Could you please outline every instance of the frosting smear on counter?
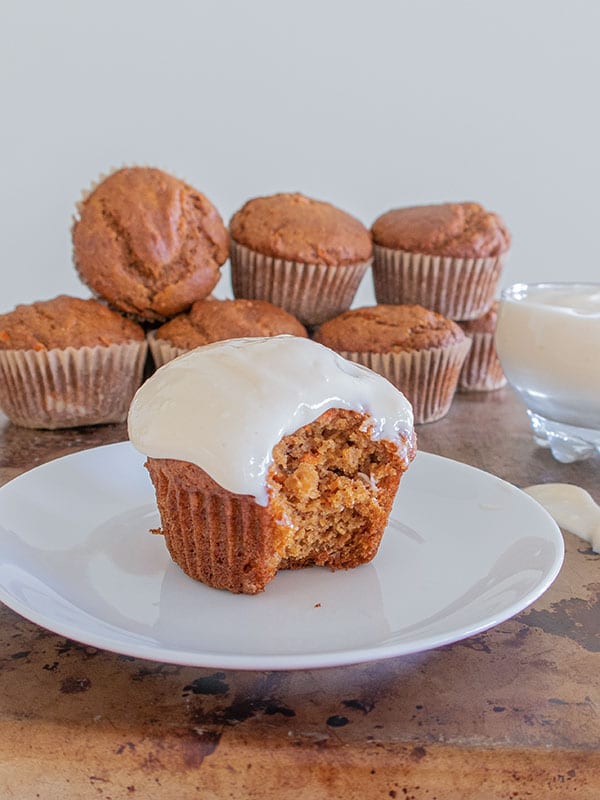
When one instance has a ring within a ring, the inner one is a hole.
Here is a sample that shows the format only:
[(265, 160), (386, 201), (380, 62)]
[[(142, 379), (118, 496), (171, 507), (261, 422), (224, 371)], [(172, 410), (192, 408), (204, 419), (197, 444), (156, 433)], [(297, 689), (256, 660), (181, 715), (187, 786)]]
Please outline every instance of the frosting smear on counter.
[(130, 407), (128, 422), (129, 436), (134, 447), (149, 457), (189, 461), (204, 469), (216, 482), (233, 493), (253, 495), (262, 506), (267, 503), (266, 478), (274, 447), (281, 438), (313, 422), (328, 409), (339, 408), (370, 414), (373, 426), (372, 438), (394, 440), (405, 453), (413, 438), (413, 415), (410, 403), (388, 380), (364, 367), (347, 360), (312, 340), (285, 335), (265, 338), (233, 339), (200, 347), (168, 363), (155, 372), (138, 391)]
[(523, 490), (538, 501), (550, 514), (560, 527), (588, 541), (595, 552), (600, 553), (600, 508), (588, 492), (576, 485), (559, 483), (548, 483), (528, 487)]

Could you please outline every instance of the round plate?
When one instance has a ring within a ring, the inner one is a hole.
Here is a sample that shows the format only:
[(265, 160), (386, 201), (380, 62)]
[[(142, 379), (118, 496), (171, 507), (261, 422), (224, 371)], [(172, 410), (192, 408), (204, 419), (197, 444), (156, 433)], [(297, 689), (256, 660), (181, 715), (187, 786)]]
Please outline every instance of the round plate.
[(170, 560), (162, 537), (148, 532), (160, 525), (152, 486), (143, 466), (144, 458), (127, 442), (72, 454), (29, 471), (0, 488), (0, 600), (23, 616), (61, 635), (121, 654), (186, 665), (246, 669), (294, 669), (341, 665), (423, 651), (473, 635), (511, 617), (537, 599), (557, 575), (563, 559), (563, 540), (557, 525), (541, 506), (514, 486), (473, 467), (420, 452), (403, 479), (378, 555), (371, 563), (349, 571), (332, 572), (319, 568), (280, 572), (261, 595), (245, 596), (212, 589), (190, 579)]

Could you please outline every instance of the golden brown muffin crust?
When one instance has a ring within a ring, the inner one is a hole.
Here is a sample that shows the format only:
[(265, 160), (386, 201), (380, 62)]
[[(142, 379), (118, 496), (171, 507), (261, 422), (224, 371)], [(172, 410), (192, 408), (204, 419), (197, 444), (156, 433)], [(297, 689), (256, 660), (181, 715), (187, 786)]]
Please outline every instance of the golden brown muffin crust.
[(458, 323), (465, 333), (470, 336), (476, 333), (494, 333), (496, 328), (498, 309), (498, 302), (496, 301), (486, 314), (476, 319), (467, 321), (462, 321)]
[(56, 348), (106, 346), (144, 340), (144, 332), (141, 326), (126, 318), (94, 299), (82, 299), (62, 295), (50, 300), (41, 301), (28, 305), (18, 305), (13, 311), (0, 315), (0, 349), (46, 350)]
[(232, 217), (230, 224), (231, 237), (238, 243), (264, 255), (308, 264), (343, 265), (354, 264), (368, 261), (372, 254), (372, 241), (368, 230), (356, 218), (328, 203), (315, 200), (298, 193), (282, 194), (251, 199)]
[(174, 347), (189, 349), (214, 342), (232, 338), (251, 337), (263, 337), (287, 334), (303, 337), (307, 336), (306, 329), (295, 317), (284, 310), (266, 301), (241, 299), (233, 300), (221, 300), (211, 299), (196, 302), (187, 314), (180, 315), (156, 330), (155, 335), (157, 339), (168, 340)]
[(73, 226), (74, 261), (81, 278), (94, 292), (119, 310), (149, 321), (163, 320), (185, 310), (195, 301), (208, 295), (220, 278), (220, 266), (227, 259), (228, 235), (220, 216), (210, 201), (202, 194), (183, 182), (157, 169), (134, 167), (119, 170), (102, 181), (80, 206), (80, 218)]
[(496, 257), (508, 250), (511, 241), (509, 232), (498, 215), (487, 211), (478, 203), (463, 202), (412, 207), (392, 210), (379, 217), (371, 228), (374, 243), (383, 247), (411, 252), (460, 258), (479, 258)]
[(378, 305), (350, 310), (323, 324), (315, 336), (315, 340), (336, 351), (353, 352), (371, 352), (375, 353), (416, 351), (446, 346), (465, 340), (465, 334), (457, 324), (437, 313), (418, 305)]

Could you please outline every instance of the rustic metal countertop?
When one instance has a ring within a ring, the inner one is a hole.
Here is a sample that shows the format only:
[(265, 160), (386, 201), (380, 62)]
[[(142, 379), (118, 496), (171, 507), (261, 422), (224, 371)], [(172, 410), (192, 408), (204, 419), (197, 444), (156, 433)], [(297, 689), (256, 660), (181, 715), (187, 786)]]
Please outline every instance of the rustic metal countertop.
[[(145, 798), (272, 798), (395, 798), (399, 800), (458, 800), (508, 798), (600, 798), (600, 559), (584, 541), (565, 533), (566, 553), (562, 572), (547, 593), (531, 607), (488, 632), (425, 653), (342, 668), (292, 672), (242, 672), (184, 667), (135, 659), (81, 645), (44, 630), (0, 605), (0, 798)], [(420, 449), (469, 463), (520, 486), (552, 481), (579, 484), (600, 502), (600, 458), (568, 465), (556, 463), (548, 451), (534, 445), (524, 410), (507, 388), (494, 393), (458, 395), (446, 419), (418, 429)], [(0, 419), (0, 484), (36, 465), (71, 452), (125, 439), (125, 426), (116, 425), (56, 432), (22, 430)]]

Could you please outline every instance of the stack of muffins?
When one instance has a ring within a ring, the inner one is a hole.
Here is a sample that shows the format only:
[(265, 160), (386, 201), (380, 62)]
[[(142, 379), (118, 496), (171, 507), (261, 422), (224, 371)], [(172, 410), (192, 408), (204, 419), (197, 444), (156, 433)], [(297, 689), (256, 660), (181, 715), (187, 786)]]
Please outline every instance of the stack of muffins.
[[(416, 423), (437, 420), (447, 412), (460, 377), (462, 389), (490, 390), (502, 384), (503, 378), (493, 350), (494, 296), (510, 237), (500, 219), (473, 202), (394, 210), (378, 218), (369, 232), (357, 219), (329, 204), (297, 194), (282, 194), (250, 200), (231, 219), (229, 233), (214, 205), (192, 186), (156, 168), (122, 168), (101, 180), (79, 203), (73, 230), (73, 255), (79, 276), (96, 298), (87, 300), (64, 296), (23, 306), (0, 316), (0, 407), (15, 424), (37, 428), (55, 428), (123, 421), (143, 374), (148, 344), (156, 367), (195, 347), (230, 338), (279, 335), (312, 336), (322, 343), (386, 376), (413, 402)], [(377, 306), (349, 311), (361, 279), (372, 263)], [(229, 253), (234, 300), (215, 300), (210, 296)]]
[[(446, 415), (460, 381), (463, 389), (488, 390), (502, 386), (502, 378), (493, 344), (493, 319), (489, 316), (511, 236), (498, 216), (471, 202), (391, 210), (377, 219), (369, 233), (360, 223), (332, 206), (293, 193), (249, 200), (233, 217), (230, 224), (232, 281), (234, 296), (272, 300), (300, 318), (319, 342), (387, 377), (412, 402), (416, 423), (432, 422)], [(359, 283), (371, 259), (377, 306), (348, 310)], [(477, 326), (469, 321), (485, 316), (488, 336), (479, 339)], [(477, 336), (477, 347), (470, 346)]]
[(460, 380), (463, 389), (492, 389), (501, 386), (501, 374), (493, 342), (493, 332), (475, 348), (470, 347), (477, 328), (476, 323), (466, 322), (483, 317), (494, 325), (488, 311), (492, 308), (505, 254), (510, 244), (510, 236), (499, 217), (476, 203), (445, 204), (392, 210), (379, 217), (371, 228), (374, 247), (373, 276), (377, 307), (352, 310), (324, 324), (316, 335), (318, 340), (384, 375), (403, 391), (412, 403), (416, 423), (432, 422), (446, 416)]

